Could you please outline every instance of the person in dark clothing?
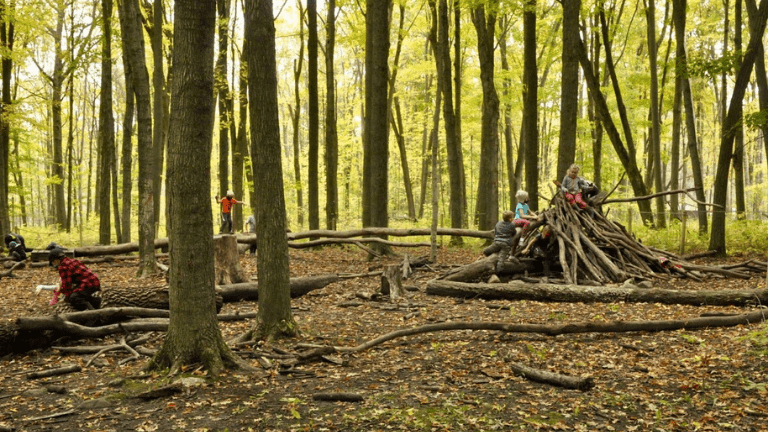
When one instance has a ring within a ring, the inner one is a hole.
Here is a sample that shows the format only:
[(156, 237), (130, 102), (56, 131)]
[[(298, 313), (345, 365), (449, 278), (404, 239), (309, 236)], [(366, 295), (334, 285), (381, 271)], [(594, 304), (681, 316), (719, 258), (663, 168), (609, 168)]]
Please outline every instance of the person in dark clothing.
[(21, 235), (14, 233), (9, 233), (4, 236), (4, 242), (5, 246), (9, 251), (8, 256), (12, 258), (16, 261), (22, 261), (26, 259), (26, 247), (24, 239)]
[[(254, 215), (250, 215), (246, 222), (247, 232), (254, 234), (256, 233), (256, 221)], [(257, 245), (256, 243), (252, 243), (249, 247), (249, 252), (251, 255), (255, 255), (257, 251)]]
[(60, 295), (64, 295), (66, 301), (75, 309), (79, 311), (91, 309), (99, 309), (102, 300), (92, 294), (101, 290), (99, 277), (77, 259), (70, 258), (65, 255), (64, 250), (59, 247), (53, 247), (49, 252), (49, 264), (57, 269), (60, 277), (60, 286), (55, 290), (49, 305), (55, 305), (58, 301)]
[(515, 212), (507, 211), (502, 214), (502, 219), (496, 225), (494, 229), (494, 240), (491, 246), (482, 251), (486, 256), (498, 252), (498, 260), (496, 266), (497, 273), (501, 270), (509, 255), (512, 247), (512, 240), (516, 233), (516, 225), (512, 222), (515, 216)]

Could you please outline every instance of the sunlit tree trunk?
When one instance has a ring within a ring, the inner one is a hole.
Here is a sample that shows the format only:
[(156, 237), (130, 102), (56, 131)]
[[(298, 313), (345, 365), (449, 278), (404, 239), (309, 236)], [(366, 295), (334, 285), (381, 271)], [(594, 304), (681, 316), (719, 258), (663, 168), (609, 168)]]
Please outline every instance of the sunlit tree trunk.
[[(659, 91), (657, 63), (655, 0), (649, 0), (646, 11), (647, 31), (647, 43), (649, 51), (650, 73), (650, 91), (651, 145), (653, 156), (653, 179), (656, 192), (662, 192), (664, 188), (662, 183), (661, 142), (660, 132), (661, 122), (659, 112)], [(664, 197), (660, 196), (656, 198), (656, 228), (662, 228), (666, 227), (665, 207)]]
[(338, 221), (338, 147), (336, 103), (336, 88), (334, 66), (334, 61), (336, 21), (336, 12), (335, 0), (328, 0), (327, 5), (326, 30), (325, 59), (326, 73), (325, 138), (326, 197), (326, 229), (335, 231)]
[[(133, 143), (132, 145), (135, 110), (135, 93), (133, 85), (133, 80), (129, 62), (127, 56), (127, 52), (124, 48), (121, 52), (125, 72), (125, 112), (123, 120), (123, 130), (121, 156), (122, 186), (122, 227), (121, 231), (122, 237), (119, 241), (121, 243), (126, 243), (131, 241), (131, 228), (132, 192), (133, 178), (132, 173)], [(124, 21), (124, 14), (122, 11), (118, 14), (121, 29), (125, 28)], [(127, 36), (125, 32), (121, 32), (123, 46), (128, 46), (126, 39)]]
[(563, 0), (562, 4), (563, 12), (562, 39), (562, 67), (560, 117), (560, 128), (557, 167), (557, 178), (564, 176), (569, 166), (574, 163), (576, 149), (578, 107), (579, 71), (579, 66), (576, 46), (579, 40), (579, 14), (582, 0)]
[(10, 127), (7, 115), (11, 109), (12, 98), (11, 93), (11, 81), (13, 70), (13, 63), (11, 55), (13, 51), (15, 26), (15, 20), (11, 19), (15, 14), (15, 1), (11, 0), (7, 5), (5, 0), (0, 0), (0, 43), (3, 49), (0, 55), (2, 66), (2, 104), (0, 108), (0, 229), (4, 233), (11, 231), (8, 203), (9, 193), (8, 185), (10, 164), (9, 160), (10, 138)]
[(308, 60), (308, 120), (309, 124), (308, 137), (308, 214), (309, 230), (319, 230), (319, 106), (318, 83), (318, 45), (317, 22), (317, 0), (307, 0), (308, 34), (307, 48)]
[(523, 121), (525, 134), (521, 139), (521, 144), (525, 146), (525, 188), (529, 195), (529, 208), (534, 211), (538, 210), (538, 178), (539, 174), (538, 165), (539, 132), (538, 111), (538, 72), (536, 54), (536, 0), (529, 0), (526, 4), (523, 20), (524, 34), (524, 69), (523, 73), (524, 95)]

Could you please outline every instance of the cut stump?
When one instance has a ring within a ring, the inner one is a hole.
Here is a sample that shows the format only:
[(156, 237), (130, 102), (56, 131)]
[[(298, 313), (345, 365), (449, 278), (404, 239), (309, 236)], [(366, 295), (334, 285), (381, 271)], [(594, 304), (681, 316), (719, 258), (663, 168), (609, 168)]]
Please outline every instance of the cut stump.
[(233, 235), (216, 235), (214, 239), (215, 273), (216, 285), (227, 285), (249, 281), (247, 276), (240, 265), (237, 244), (237, 237)]

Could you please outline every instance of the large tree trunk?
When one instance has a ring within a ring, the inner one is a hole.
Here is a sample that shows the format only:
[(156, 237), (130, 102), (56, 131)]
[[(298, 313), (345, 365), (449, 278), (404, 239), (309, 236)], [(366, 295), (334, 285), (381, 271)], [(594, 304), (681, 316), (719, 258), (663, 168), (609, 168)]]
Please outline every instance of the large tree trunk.
[[(480, 73), (483, 92), (481, 135), (481, 150), (476, 211), (477, 224), (480, 229), (492, 229), (498, 219), (498, 133), (499, 101), (494, 82), (494, 40), (496, 17), (496, 12), (499, 4), (498, 0), (493, 0), (487, 5), (481, 4), (472, 10), (472, 18), (478, 37), (478, 54), (480, 62)], [(535, 192), (531, 192), (531, 196), (535, 196)]]
[(523, 74), (524, 90), (524, 107), (523, 120), (525, 133), (521, 140), (521, 144), (525, 145), (525, 188), (529, 195), (530, 210), (538, 211), (539, 141), (538, 102), (538, 71), (536, 57), (536, 0), (528, 0), (523, 13), (524, 51), (524, 70)]
[[(364, 218), (363, 227), (387, 227), (389, 217), (388, 206), (389, 202), (388, 189), (389, 154), (388, 149), (389, 124), (387, 107), (389, 74), (388, 57), (390, 44), (389, 35), (389, 10), (390, 0), (376, 2), (368, 2), (366, 6), (366, 35), (365, 112), (364, 143), (365, 159), (369, 161), (367, 172), (364, 167), (364, 186), (369, 191), (363, 195)], [(387, 247), (379, 247), (381, 253), (387, 251)]]
[(752, 306), (765, 303), (768, 299), (768, 290), (710, 290), (692, 291), (614, 287), (599, 287), (572, 285), (534, 284), (518, 281), (510, 282), (506, 284), (466, 283), (443, 280), (432, 280), (427, 285), (426, 294), (431, 295), (466, 298), (542, 301), (547, 302), (577, 302), (590, 303), (594, 302), (613, 303), (619, 302), (636, 303), (650, 303), (719, 306)]
[(259, 241), (257, 266), (260, 282), (264, 288), (260, 293), (259, 316), (253, 331), (261, 338), (271, 339), (276, 337), (295, 335), (297, 328), (291, 313), (289, 290), (289, 261), (286, 234), (286, 215), (283, 186), (277, 96), (277, 78), (273, 8), (271, 0), (257, 2), (246, 2), (245, 20), (246, 40), (246, 52), (249, 74), (250, 105), (251, 150), (256, 188), (256, 231)]
[[(0, 55), (2, 66), (2, 104), (0, 108), (0, 229), (4, 233), (11, 232), (8, 203), (8, 185), (10, 161), (9, 157), (10, 147), (10, 124), (6, 112), (10, 110), (12, 99), (11, 84), (13, 68), (12, 52), (13, 52), (15, 21), (2, 18), (0, 22), (0, 42), (4, 52)], [(15, 2), (11, 0), (10, 4), (2, 3), (0, 11), (5, 16), (15, 16)], [(22, 200), (22, 212), (26, 211)], [(24, 199), (23, 192), (20, 197)], [(23, 221), (26, 225), (26, 217)]]
[(173, 63), (176, 71), (172, 94), (171, 127), (168, 155), (170, 269), (169, 273), (171, 318), (164, 344), (148, 365), (148, 369), (170, 369), (170, 373), (178, 373), (183, 365), (201, 362), (211, 375), (216, 375), (225, 365), (234, 366), (238, 362), (223, 340), (216, 318), (214, 279), (214, 265), (210, 192), (210, 176), (199, 176), (204, 172), (209, 172), (210, 166), (215, 105), (213, 97), (214, 81), (213, 60), (216, 7), (214, 2), (176, 2), (175, 7), (175, 26)]
[(106, 245), (111, 243), (111, 216), (110, 207), (112, 171), (115, 145), (113, 108), (112, 103), (112, 61), (111, 38), (112, 0), (102, 0), (102, 29), (104, 33), (102, 40), (102, 60), (99, 120), (99, 145), (101, 162), (100, 167), (100, 175), (99, 204), (100, 208), (99, 243)]
[(146, 65), (144, 43), (138, 0), (124, 0), (122, 13), (126, 16), (120, 21), (124, 26), (123, 30), (126, 34), (124, 49), (128, 51), (127, 57), (130, 63), (131, 74), (135, 91), (138, 116), (138, 137), (139, 173), (138, 178), (139, 200), (139, 244), (140, 262), (138, 274), (142, 276), (154, 273), (155, 269), (153, 240), (155, 236), (154, 217), (154, 200), (158, 198), (153, 190), (154, 166), (154, 156), (152, 141), (152, 116), (149, 77)]
[(62, 126), (62, 115), (63, 85), (65, 77), (62, 44), (62, 38), (65, 10), (65, 5), (60, 5), (57, 10), (56, 30), (54, 31), (55, 45), (54, 69), (52, 77), (51, 116), (53, 135), (53, 149), (52, 176), (61, 180), (53, 185), (54, 205), (55, 218), (54, 222), (60, 230), (66, 226), (66, 216), (64, 170)]
[(308, 121), (309, 125), (308, 136), (308, 217), (309, 229), (319, 229), (319, 118), (318, 71), (318, 44), (317, 21), (317, 0), (307, 0), (308, 34), (307, 46), (308, 62)]
[(579, 88), (578, 72), (579, 66), (577, 51), (577, 46), (579, 39), (579, 14), (582, 0), (564, 0), (562, 4), (563, 10), (563, 20), (562, 35), (563, 39), (562, 52), (562, 73), (561, 88), (560, 129), (557, 166), (557, 176), (564, 175), (569, 167), (575, 160), (576, 148), (578, 105), (579, 92), (573, 90)]

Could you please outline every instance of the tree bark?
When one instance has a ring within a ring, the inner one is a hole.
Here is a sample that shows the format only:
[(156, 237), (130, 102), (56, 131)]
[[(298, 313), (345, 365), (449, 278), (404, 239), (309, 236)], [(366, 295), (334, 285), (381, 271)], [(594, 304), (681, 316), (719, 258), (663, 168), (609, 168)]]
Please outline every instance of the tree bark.
[(99, 194), (100, 206), (99, 243), (106, 245), (111, 244), (111, 216), (110, 207), (112, 170), (115, 146), (112, 92), (112, 55), (111, 42), (112, 0), (102, 0), (102, 29), (103, 33), (102, 42), (101, 83), (99, 117), (99, 145), (101, 162), (100, 169), (100, 185)]
[[(129, 61), (127, 55), (127, 50), (121, 49), (125, 78), (125, 111), (123, 121), (122, 152), (121, 159), (122, 181), (122, 196), (121, 237), (117, 243), (130, 243), (131, 237), (132, 189), (133, 180), (132, 171), (132, 159), (133, 151), (132, 140), (134, 123), (135, 107), (135, 90), (133, 86), (133, 79)], [(124, 22), (125, 14), (121, 9), (118, 14), (121, 29), (126, 29)], [(126, 32), (121, 31), (121, 40), (124, 47), (129, 45)], [(118, 5), (120, 9), (120, 3)]]
[(719, 255), (724, 256), (726, 252), (725, 234), (726, 206), (728, 183), (728, 175), (731, 163), (735, 131), (735, 127), (740, 117), (742, 111), (741, 107), (746, 89), (752, 70), (758, 50), (758, 45), (761, 41), (765, 29), (768, 16), (768, 1), (762, 0), (757, 14), (754, 18), (755, 24), (750, 30), (750, 41), (742, 61), (739, 66), (727, 115), (724, 121), (717, 166), (715, 178), (713, 200), (715, 205), (720, 205), (723, 211), (714, 211), (710, 236), (709, 249), (718, 251)]
[(310, 230), (319, 229), (319, 163), (318, 159), (319, 153), (319, 105), (318, 82), (318, 43), (317, 20), (317, 0), (307, 0), (308, 34), (307, 44), (308, 66), (307, 74), (308, 82), (308, 162), (308, 221)]
[[(258, 282), (248, 282), (217, 286), (217, 295), (221, 295), (224, 302), (249, 301), (257, 301), (259, 298)], [(311, 291), (324, 288), (326, 286), (339, 280), (338, 275), (333, 274), (316, 276), (291, 278), (289, 282), (290, 286), (290, 297), (294, 298), (302, 296)]]
[(286, 234), (286, 215), (283, 186), (277, 95), (277, 79), (274, 18), (272, 0), (246, 3), (245, 19), (246, 41), (246, 55), (249, 72), (249, 89), (252, 100), (249, 105), (255, 190), (256, 233), (259, 240), (258, 257), (258, 275), (264, 288), (260, 294), (259, 317), (252, 330), (259, 338), (268, 339), (296, 334), (296, 324), (291, 314), (289, 288), (289, 261)]
[(563, 8), (562, 43), (562, 75), (561, 86), (560, 127), (557, 167), (557, 179), (566, 173), (570, 165), (574, 163), (576, 150), (578, 107), (579, 92), (573, 90), (579, 88), (579, 65), (578, 54), (579, 32), (579, 16), (581, 5), (581, 0), (565, 0), (561, 3)]
[[(663, 167), (661, 163), (661, 123), (659, 111), (659, 92), (657, 56), (655, 0), (650, 0), (647, 4), (646, 12), (647, 32), (647, 42), (650, 67), (650, 96), (651, 144), (654, 168), (653, 173), (653, 179), (656, 192), (662, 192), (664, 188), (662, 182), (662, 174)], [(666, 228), (665, 204), (662, 196), (656, 197), (656, 216), (655, 220), (657, 228)]]
[(213, 243), (215, 267), (216, 274), (215, 279), (217, 285), (225, 285), (244, 282), (248, 279), (239, 262), (239, 257), (236, 237), (229, 235), (222, 235), (214, 237)]
[[(493, 0), (485, 4), (481, 4), (472, 9), (472, 20), (477, 33), (478, 54), (480, 62), (480, 75), (483, 93), (481, 132), (480, 168), (478, 176), (478, 188), (476, 210), (476, 221), (479, 229), (492, 229), (498, 219), (498, 133), (499, 101), (494, 82), (494, 40), (496, 17), (499, 1)], [(536, 192), (532, 191), (531, 196), (535, 197)]]
[(129, 61), (133, 86), (135, 90), (138, 119), (138, 137), (139, 173), (138, 178), (139, 200), (139, 246), (140, 262), (138, 276), (145, 276), (154, 273), (155, 269), (153, 240), (155, 236), (154, 219), (154, 202), (156, 198), (153, 190), (154, 166), (154, 160), (152, 126), (152, 116), (149, 77), (146, 65), (144, 44), (138, 0), (124, 0), (122, 13), (126, 16), (120, 21), (125, 27), (121, 30), (127, 34), (125, 40), (128, 44), (123, 47), (128, 53), (127, 57)]
[(335, 47), (336, 40), (335, 36), (336, 26), (336, 0), (328, 0), (327, 5), (325, 58), (326, 74), (325, 142), (326, 191), (326, 229), (333, 230), (337, 228), (339, 208), (338, 201), (338, 142), (336, 104), (336, 93), (334, 65)]
[[(15, 37), (15, 21), (2, 18), (0, 22), (0, 43), (4, 51), (0, 57), (2, 76), (2, 105), (0, 105), (0, 184), (0, 220), (0, 229), (4, 233), (11, 232), (11, 227), (9, 215), (8, 198), (9, 191), (8, 186), (10, 161), (9, 157), (10, 147), (10, 124), (7, 113), (11, 109), (12, 97), (11, 87), (13, 68), (13, 61), (12, 56)], [(15, 0), (7, 4), (3, 1), (0, 8), (3, 17), (15, 15)], [(25, 207), (22, 200), (22, 214), (24, 215)], [(23, 221), (26, 225), (26, 216)]]
[(538, 211), (539, 141), (538, 96), (538, 70), (536, 58), (536, 0), (528, 0), (523, 12), (524, 52), (524, 70), (523, 74), (524, 90), (524, 105), (523, 120), (525, 133), (521, 140), (521, 144), (525, 146), (525, 188), (529, 195), (529, 206), (532, 211)]
[(712, 290), (688, 291), (615, 287), (599, 287), (572, 285), (536, 284), (514, 281), (506, 284), (464, 283), (445, 280), (432, 280), (427, 285), (426, 294), (431, 295), (464, 298), (473, 298), (540, 301), (549, 302), (579, 302), (590, 303), (594, 302), (611, 303), (621, 302), (634, 303), (648, 303), (720, 306), (749, 306), (765, 303), (768, 299), (768, 290)]
[(170, 137), (168, 155), (170, 268), (169, 272), (170, 294), (170, 320), (164, 344), (147, 365), (147, 369), (169, 369), (171, 374), (177, 374), (183, 365), (200, 362), (210, 374), (216, 375), (226, 366), (238, 366), (238, 362), (224, 341), (217, 323), (215, 302), (212, 210), (209, 198), (211, 180), (209, 175), (199, 175), (210, 171), (215, 103), (213, 98), (214, 84), (213, 60), (216, 7), (215, 2), (175, 2), (175, 27), (173, 62), (176, 78), (173, 82)]

